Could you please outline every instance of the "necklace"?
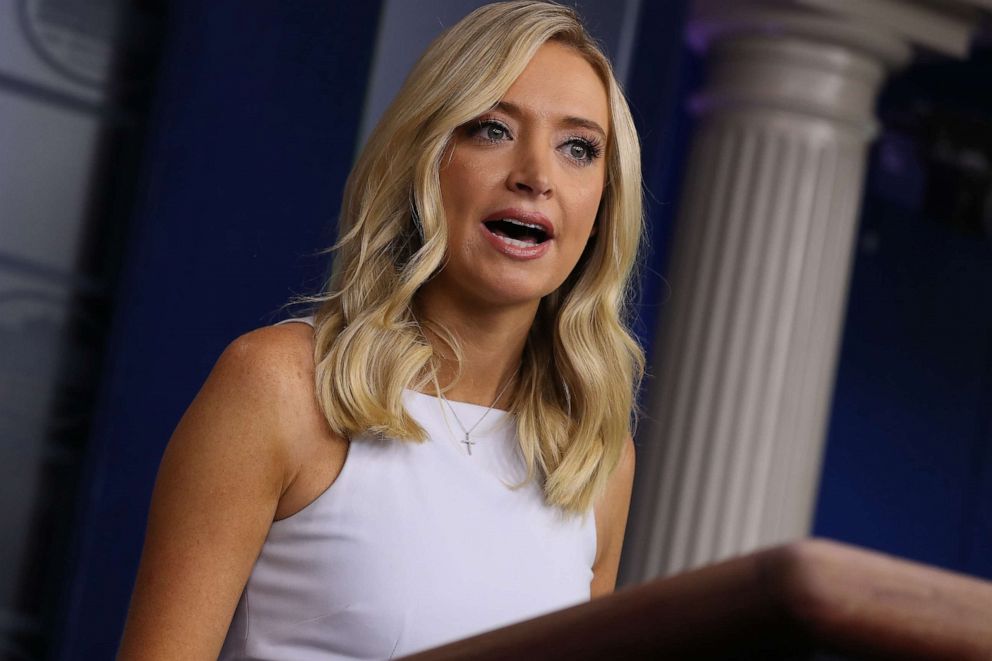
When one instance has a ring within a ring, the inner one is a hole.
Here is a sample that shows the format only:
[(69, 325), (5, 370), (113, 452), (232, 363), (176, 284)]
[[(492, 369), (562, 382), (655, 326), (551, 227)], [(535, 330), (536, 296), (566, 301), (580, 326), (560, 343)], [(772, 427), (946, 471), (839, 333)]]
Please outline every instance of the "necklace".
[(447, 405), (464, 435), (464, 439), (459, 442), (466, 445), (468, 455), (472, 456), (472, 446), (476, 442), (471, 440), (471, 434), (488, 415), (492, 410), (516, 376), (518, 372), (514, 372), (507, 380), (491, 404), (477, 421), (468, 429), (465, 428), (451, 404), (443, 395), (439, 389), (437, 389), (439, 399)]

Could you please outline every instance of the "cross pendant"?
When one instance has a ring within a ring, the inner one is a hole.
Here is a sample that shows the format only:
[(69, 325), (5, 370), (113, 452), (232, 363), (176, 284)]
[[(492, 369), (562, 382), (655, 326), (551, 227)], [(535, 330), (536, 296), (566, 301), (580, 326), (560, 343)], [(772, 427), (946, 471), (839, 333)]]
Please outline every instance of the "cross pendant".
[(475, 442), (470, 440), (470, 436), (467, 432), (465, 435), (465, 439), (461, 442), (467, 446), (468, 455), (472, 455), (471, 447)]

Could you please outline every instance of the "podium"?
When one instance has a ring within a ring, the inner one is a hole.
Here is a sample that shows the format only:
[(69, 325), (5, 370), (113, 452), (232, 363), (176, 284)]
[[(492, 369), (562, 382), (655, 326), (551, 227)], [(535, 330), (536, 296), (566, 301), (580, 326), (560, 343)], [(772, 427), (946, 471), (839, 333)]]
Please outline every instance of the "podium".
[(815, 660), (867, 659), (992, 661), (992, 583), (831, 541), (812, 539), (764, 550), (682, 574), (623, 589), (606, 597), (406, 657), (407, 661), (488, 661), (654, 659)]

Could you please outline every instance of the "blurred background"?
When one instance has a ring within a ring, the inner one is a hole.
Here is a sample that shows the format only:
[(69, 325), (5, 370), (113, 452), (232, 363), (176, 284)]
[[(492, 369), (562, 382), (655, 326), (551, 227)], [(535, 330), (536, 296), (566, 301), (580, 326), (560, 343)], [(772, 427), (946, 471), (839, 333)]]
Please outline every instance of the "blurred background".
[[(157, 465), (171, 431), (226, 344), (248, 330), (283, 319), (290, 296), (317, 290), (329, 265), (317, 252), (332, 242), (343, 183), (357, 151), (417, 57), (436, 34), (482, 3), (468, 0), (371, 0), (367, 2), (249, 0), (0, 0), (0, 659), (112, 659), (126, 611)], [(885, 82), (876, 109), (881, 128), (870, 146), (828, 419), (810, 532), (992, 579), (992, 82), (992, 42), (980, 32), (963, 58), (922, 50)], [(686, 39), (692, 8), (687, 1), (583, 0), (577, 6), (608, 52), (628, 95), (641, 134), (650, 245), (635, 326), (654, 365), (664, 361), (655, 339), (670, 288), (666, 277), (697, 111), (690, 101), (705, 79), (705, 53)]]

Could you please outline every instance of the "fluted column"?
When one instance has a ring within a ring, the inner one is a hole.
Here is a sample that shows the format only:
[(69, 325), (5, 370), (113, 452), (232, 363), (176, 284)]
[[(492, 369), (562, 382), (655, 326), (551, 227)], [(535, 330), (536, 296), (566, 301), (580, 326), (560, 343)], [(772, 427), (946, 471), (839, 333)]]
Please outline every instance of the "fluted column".
[[(637, 480), (623, 568), (625, 583), (669, 574), (807, 534), (811, 525), (845, 304), (868, 145), (878, 130), (872, 108), (888, 71), (907, 62), (912, 52), (906, 33), (857, 17), (810, 10), (802, 5), (846, 4), (838, 0), (794, 2), (700, 1), (689, 29), (691, 41), (708, 55), (707, 85), (692, 103), (698, 122), (685, 181), (670, 274), (673, 296), (665, 311), (644, 430), (639, 439)], [(965, 24), (948, 21), (946, 35), (959, 36)], [(874, 0), (860, 0), (862, 10)]]

